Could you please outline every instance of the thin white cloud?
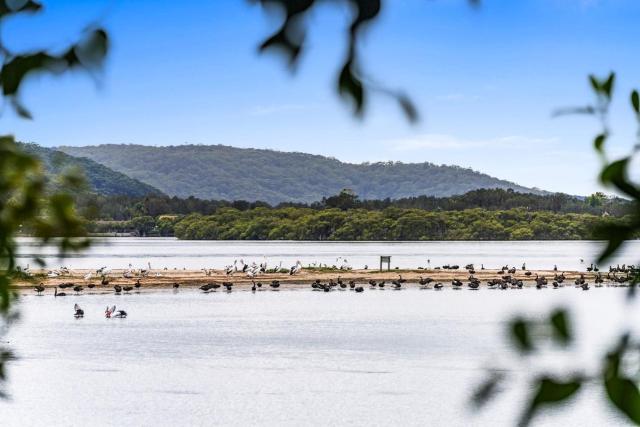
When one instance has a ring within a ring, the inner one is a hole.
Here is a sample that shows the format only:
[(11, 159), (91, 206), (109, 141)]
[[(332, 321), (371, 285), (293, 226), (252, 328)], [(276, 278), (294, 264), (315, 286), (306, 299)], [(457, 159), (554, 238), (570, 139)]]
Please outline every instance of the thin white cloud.
[(509, 147), (533, 144), (537, 145), (544, 144), (551, 144), (559, 141), (558, 137), (544, 138), (529, 137), (516, 135), (499, 137), (487, 139), (472, 139), (460, 138), (453, 135), (445, 134), (422, 134), (414, 137), (390, 140), (386, 143), (397, 151), (409, 151), (423, 149), (427, 148), (432, 149), (462, 149), (486, 147)]

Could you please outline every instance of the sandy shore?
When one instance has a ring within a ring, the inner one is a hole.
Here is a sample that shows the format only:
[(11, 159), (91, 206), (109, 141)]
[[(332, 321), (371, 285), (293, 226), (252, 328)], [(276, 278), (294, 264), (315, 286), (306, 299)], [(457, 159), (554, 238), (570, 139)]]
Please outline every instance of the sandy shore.
[[(42, 277), (36, 273), (32, 281), (18, 281), (13, 284), (18, 289), (32, 288), (39, 283), (48, 288), (53, 288), (64, 282), (82, 286), (84, 291), (101, 290), (112, 290), (114, 285), (133, 286), (136, 280), (140, 280), (141, 290), (171, 288), (177, 283), (183, 288), (196, 288), (208, 283), (233, 282), (236, 289), (250, 288), (253, 280), (268, 285), (274, 280), (281, 281), (280, 289), (307, 287), (317, 279), (323, 283), (340, 278), (346, 283), (352, 280), (359, 285), (368, 286), (369, 280), (384, 281), (390, 286), (392, 280), (398, 279), (400, 274), (405, 280), (404, 287), (419, 287), (418, 281), (420, 277), (429, 278), (446, 286), (451, 286), (452, 279), (458, 279), (467, 284), (470, 273), (465, 270), (402, 270), (382, 271), (374, 270), (326, 271), (303, 270), (294, 275), (278, 273), (262, 274), (253, 279), (240, 272), (230, 275), (221, 270), (213, 270), (209, 276), (200, 270), (152, 270), (147, 276), (124, 277), (125, 270), (112, 270), (108, 275), (108, 285), (102, 285), (100, 278), (94, 272), (92, 280), (85, 280), (84, 276), (91, 270), (71, 270), (69, 274), (56, 277)], [(532, 270), (528, 277), (522, 269), (511, 275), (516, 279), (523, 280), (526, 287), (535, 285), (534, 279), (536, 275), (543, 276), (549, 280), (549, 286), (556, 272), (549, 270)], [(501, 277), (506, 274), (499, 270), (479, 270), (473, 276), (482, 281), (482, 287), (486, 287), (486, 281)], [(565, 285), (573, 285), (576, 278), (583, 274), (586, 280), (592, 284), (596, 273), (565, 271)], [(90, 284), (96, 285), (92, 290), (86, 287)]]

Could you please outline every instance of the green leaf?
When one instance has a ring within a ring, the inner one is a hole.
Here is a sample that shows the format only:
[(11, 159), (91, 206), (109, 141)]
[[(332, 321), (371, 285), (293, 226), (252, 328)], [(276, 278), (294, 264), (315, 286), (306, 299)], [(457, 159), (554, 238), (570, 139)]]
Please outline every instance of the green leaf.
[(340, 95), (349, 99), (353, 102), (354, 110), (354, 114), (358, 116), (362, 115), (364, 108), (364, 88), (362, 82), (354, 75), (352, 68), (353, 64), (352, 61), (348, 61), (344, 66), (339, 76), (338, 83), (338, 91)]
[(549, 322), (551, 324), (553, 332), (553, 337), (561, 344), (565, 345), (569, 343), (572, 339), (572, 333), (570, 324), (568, 316), (566, 310), (559, 309), (553, 312), (550, 317)]
[(529, 330), (529, 324), (526, 320), (521, 318), (517, 318), (512, 321), (510, 325), (510, 334), (512, 339), (517, 346), (520, 351), (525, 352), (529, 352), (533, 350), (533, 342), (532, 342)]
[(400, 95), (397, 99), (405, 115), (410, 122), (413, 123), (417, 122), (419, 117), (417, 110), (410, 99), (404, 95)]
[(626, 172), (627, 166), (630, 160), (629, 156), (625, 158), (615, 161), (607, 165), (602, 171), (600, 177), (602, 183), (607, 184), (626, 179)]
[(487, 403), (500, 391), (500, 385), (505, 377), (504, 373), (495, 371), (490, 373), (489, 377), (477, 387), (472, 396), (472, 403), (477, 409), (483, 406)]
[[(108, 51), (109, 41), (107, 33), (102, 29), (95, 29), (87, 34), (83, 40), (74, 47), (74, 52), (82, 66), (89, 69), (101, 67)], [(74, 64), (70, 60), (70, 65)]]
[(634, 90), (631, 95), (631, 100), (632, 106), (636, 114), (640, 115), (640, 98), (639, 94), (637, 90)]
[(603, 152), (603, 146), (605, 141), (607, 137), (607, 135), (603, 133), (597, 136), (594, 141), (594, 146), (597, 151), (601, 153)]
[(591, 85), (593, 89), (596, 93), (600, 93), (601, 91), (601, 85), (597, 78), (593, 75), (589, 75), (589, 80)]
[(627, 179), (627, 171), (628, 165), (631, 159), (629, 156), (610, 163), (601, 171), (600, 178), (601, 182), (606, 185), (612, 185), (629, 196), (636, 199), (640, 199), (640, 191), (636, 188), (634, 184)]
[(636, 424), (640, 424), (640, 393), (636, 384), (628, 378), (616, 376), (605, 381), (605, 388), (610, 401), (623, 413), (632, 421)]
[(624, 334), (621, 338), (619, 344), (606, 356), (603, 371), (603, 381), (607, 395), (612, 404), (636, 424), (640, 424), (640, 392), (635, 382), (623, 375), (620, 375), (620, 368), (621, 362), (629, 346), (629, 334)]
[(611, 99), (613, 89), (615, 81), (615, 76), (616, 76), (614, 72), (611, 72), (609, 76), (606, 81), (602, 84), (602, 90), (604, 95), (609, 99)]
[(42, 7), (42, 5), (32, 0), (0, 0), (0, 19), (8, 15), (23, 12), (35, 12), (39, 11)]
[(598, 228), (598, 234), (607, 240), (607, 245), (600, 255), (597, 262), (602, 263), (605, 261), (617, 251), (624, 242), (630, 238), (633, 232), (632, 228), (628, 225), (624, 224), (608, 224)]
[(575, 377), (566, 382), (561, 382), (549, 377), (541, 377), (537, 382), (537, 389), (532, 399), (519, 422), (519, 426), (527, 426), (541, 407), (552, 404), (556, 404), (566, 400), (573, 396), (580, 390), (583, 380), (579, 377)]

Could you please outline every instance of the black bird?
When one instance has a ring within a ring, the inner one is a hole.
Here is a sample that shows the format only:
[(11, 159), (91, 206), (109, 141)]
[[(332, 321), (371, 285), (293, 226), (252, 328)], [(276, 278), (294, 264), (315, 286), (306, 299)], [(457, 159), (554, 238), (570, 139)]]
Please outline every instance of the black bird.
[(212, 284), (211, 283), (207, 283), (209, 284), (201, 285), (199, 289), (205, 292), (209, 292), (212, 288)]
[(91, 283), (86, 286), (90, 289), (93, 289), (95, 286), (95, 284)]
[(76, 286), (72, 289), (77, 293), (78, 293), (82, 291), (83, 289), (83, 287), (81, 286)]
[(434, 284), (434, 289), (439, 290), (443, 288), (443, 284), (438, 282), (439, 283)]
[(269, 285), (274, 289), (276, 289), (280, 287), (280, 282), (277, 280), (273, 280), (271, 284)]
[(41, 295), (42, 292), (44, 292), (45, 288), (42, 283), (38, 285), (33, 289), (37, 292), (38, 295)]
[(425, 279), (421, 276), (420, 275), (419, 283), (421, 286), (425, 286), (434, 281), (433, 280), (433, 279), (428, 277), (428, 278)]
[(60, 296), (63, 297), (61, 296), (66, 296), (66, 293), (64, 292), (58, 292), (58, 288), (56, 287), (54, 291), (54, 297)]
[(115, 293), (119, 294), (122, 290), (122, 287), (119, 285), (115, 285), (114, 288)]
[(173, 288), (176, 289), (180, 287), (180, 284), (176, 282), (177, 283), (173, 283)]
[(133, 291), (133, 287), (129, 286), (125, 286), (122, 288), (125, 293), (127, 293), (131, 291), (132, 289)]
[(134, 285), (135, 288), (138, 289), (141, 287), (141, 283), (139, 279), (137, 280), (136, 281)]
[(350, 281), (349, 282), (350, 289), (354, 289), (356, 286), (356, 282), (352, 280)]
[(364, 291), (364, 288), (361, 286), (359, 286), (355, 288), (355, 292), (360, 293)]
[(84, 310), (82, 310), (78, 304), (75, 304), (74, 307), (75, 314), (74, 315), (75, 318), (82, 318), (84, 315)]

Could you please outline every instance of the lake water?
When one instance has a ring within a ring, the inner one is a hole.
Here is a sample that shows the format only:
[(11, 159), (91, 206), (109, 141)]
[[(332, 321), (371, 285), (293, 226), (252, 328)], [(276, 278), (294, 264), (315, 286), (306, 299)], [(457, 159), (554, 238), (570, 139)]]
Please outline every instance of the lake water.
[[(603, 243), (591, 241), (538, 241), (516, 242), (306, 242), (274, 241), (183, 241), (171, 238), (101, 238), (94, 240), (93, 246), (85, 253), (62, 260), (56, 258), (54, 248), (48, 248), (45, 252), (45, 259), (50, 267), (65, 265), (71, 268), (98, 268), (104, 266), (111, 268), (125, 268), (129, 265), (147, 268), (149, 262), (154, 269), (169, 268), (188, 269), (221, 268), (241, 259), (249, 263), (267, 261), (270, 267), (281, 264), (290, 268), (298, 259), (305, 265), (316, 263), (340, 266), (344, 259), (354, 268), (363, 268), (366, 264), (371, 268), (379, 267), (379, 256), (392, 255), (392, 266), (403, 268), (432, 267), (445, 264), (458, 264), (462, 266), (473, 262), (478, 268), (482, 263), (487, 268), (496, 268), (507, 264), (520, 267), (524, 261), (530, 269), (552, 269), (555, 264), (561, 270), (581, 270), (596, 260)], [(629, 241), (620, 257), (610, 261), (614, 264), (619, 263), (636, 264), (640, 258), (640, 241)], [(26, 267), (37, 248), (32, 239), (20, 239), (19, 263)]]
[[(27, 294), (21, 300), (22, 317), (5, 338), (20, 358), (10, 367), (10, 402), (0, 402), (2, 426), (203, 425), (250, 426), (254, 425), (445, 426), (513, 426), (527, 393), (525, 378), (543, 364), (563, 374), (581, 366), (592, 366), (608, 345), (613, 331), (622, 325), (638, 325), (638, 307), (623, 309), (624, 288), (600, 288), (585, 292), (570, 287), (558, 290), (459, 291), (377, 290), (358, 294), (348, 291), (314, 292), (306, 288), (300, 290), (204, 294), (188, 289), (116, 296), (110, 293), (57, 298)], [(531, 359), (519, 358), (503, 335), (506, 320), (516, 311), (538, 316), (559, 305), (569, 305), (581, 326), (573, 351), (566, 355), (553, 353)], [(588, 387), (564, 411), (554, 410), (538, 418), (533, 425), (602, 426), (626, 424), (599, 397), (600, 390)], [(505, 369), (515, 378), (505, 396), (478, 414), (469, 409), (469, 395), (488, 367)], [(103, 310), (110, 303), (129, 311), (128, 319), (104, 319)], [(77, 302), (86, 310), (85, 319), (74, 320), (72, 306)]]
[[(543, 366), (565, 374), (583, 366), (593, 369), (623, 324), (638, 332), (640, 313), (637, 305), (624, 304), (625, 288), (592, 288), (588, 293), (569, 287), (557, 290), (546, 289), (457, 291), (386, 290), (314, 292), (306, 286), (300, 290), (203, 294), (193, 288), (116, 296), (107, 292), (55, 298), (49, 295), (37, 297), (27, 290), (20, 301), (21, 318), (3, 339), (20, 358), (9, 367), (11, 402), (0, 402), (1, 426), (204, 425), (250, 426), (254, 425), (445, 426), (513, 426), (526, 400), (527, 376)], [(112, 268), (147, 265), (190, 268), (219, 267), (240, 258), (289, 265), (295, 261), (333, 263), (337, 257), (346, 257), (352, 266), (376, 265), (380, 254), (392, 255), (393, 266), (411, 267), (449, 263), (484, 263), (486, 267), (526, 262), (530, 268), (549, 268), (555, 263), (562, 269), (582, 268), (593, 260), (601, 244), (594, 242), (307, 243), (287, 242), (193, 242), (170, 239), (101, 239), (86, 256), (64, 259), (63, 264), (76, 268), (106, 265)], [(580, 326), (571, 352), (552, 351), (531, 359), (518, 356), (504, 335), (505, 324), (516, 312), (540, 317), (556, 306), (569, 306)], [(617, 426), (626, 423), (600, 399), (601, 390), (588, 386), (567, 408), (544, 413), (533, 425)], [(487, 368), (504, 369), (513, 377), (508, 390), (495, 404), (476, 414), (469, 408), (469, 396)], [(104, 307), (113, 304), (130, 312), (128, 319), (104, 319)], [(636, 263), (640, 256), (638, 242), (630, 242), (619, 262)], [(26, 264), (33, 249), (28, 239), (21, 240), (22, 264)], [(73, 306), (77, 301), (85, 311), (85, 319), (73, 319)]]

